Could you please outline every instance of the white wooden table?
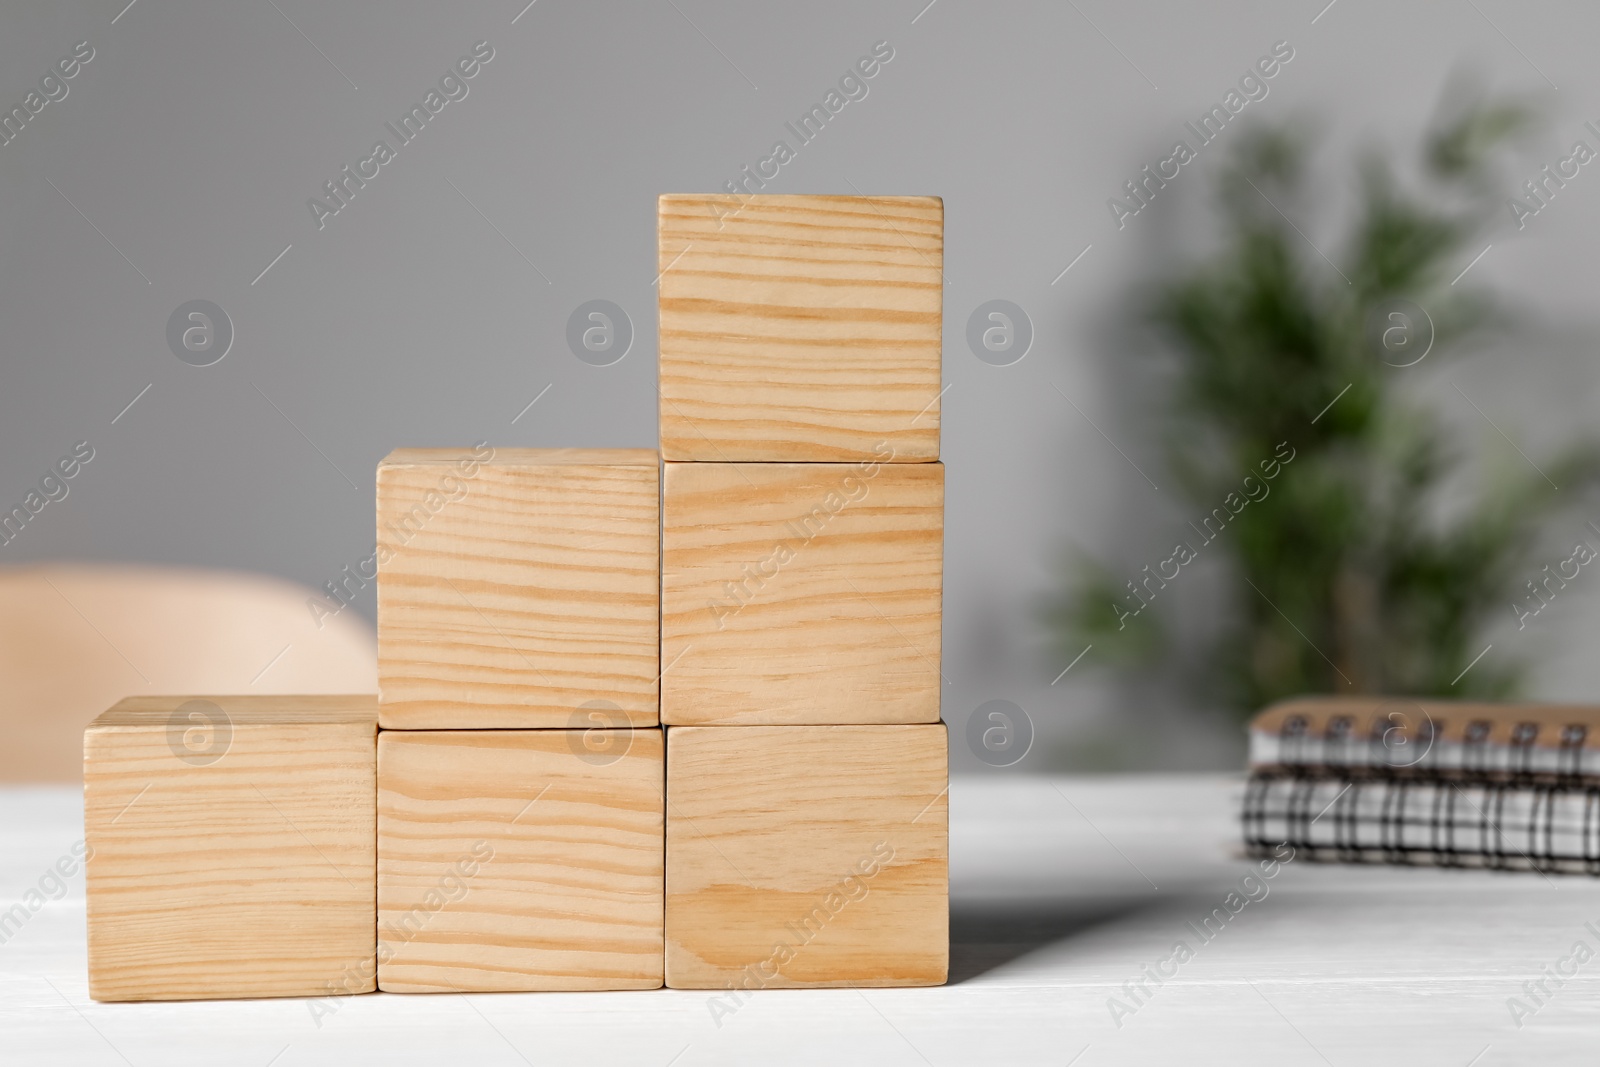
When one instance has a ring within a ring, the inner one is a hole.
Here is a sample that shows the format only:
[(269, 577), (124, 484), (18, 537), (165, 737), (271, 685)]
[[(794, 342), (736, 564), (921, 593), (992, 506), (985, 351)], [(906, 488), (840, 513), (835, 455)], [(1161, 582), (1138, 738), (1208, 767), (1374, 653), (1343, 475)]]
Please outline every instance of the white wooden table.
[[(1250, 868), (1236, 846), (1240, 780), (1226, 777), (1041, 778), (1016, 775), (957, 779), (952, 786), (952, 976), (945, 988), (903, 990), (762, 991), (718, 1026), (704, 992), (426, 996), (373, 995), (347, 999), (318, 1025), (304, 1000), (96, 1005), (86, 997), (82, 873), (0, 948), (0, 1064), (267, 1065), (358, 1063), (507, 1065), (922, 1064), (1387, 1064), (1596, 1063), (1600, 1058), (1600, 935), (1600, 883), (1584, 877), (1288, 864), (1207, 944), (1192, 931)], [(0, 911), (18, 901), (81, 836), (81, 805), (74, 789), (0, 790)], [(1194, 954), (1140, 1003), (1122, 989), (1181, 940)], [(1563, 967), (1580, 939), (1598, 954), (1557, 987), (1542, 971)], [(1522, 983), (1542, 977), (1551, 995), (1535, 1002)], [(1534, 1012), (1516, 1023), (1507, 1002), (1514, 996)], [(1112, 996), (1129, 1008), (1113, 1018)]]

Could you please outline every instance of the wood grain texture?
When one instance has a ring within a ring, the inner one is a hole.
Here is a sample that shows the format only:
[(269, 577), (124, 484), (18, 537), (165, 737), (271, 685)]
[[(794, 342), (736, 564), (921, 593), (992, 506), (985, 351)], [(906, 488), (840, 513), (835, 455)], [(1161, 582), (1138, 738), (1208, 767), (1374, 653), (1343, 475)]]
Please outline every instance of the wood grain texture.
[(369, 992), (375, 988), (375, 705), (374, 697), (130, 697), (94, 721), (84, 733), (84, 778), (90, 995), (101, 1001), (306, 996)]
[(659, 467), (653, 450), (475, 449), (406, 449), (391, 454), (378, 466), (378, 616), (380, 722), (385, 729), (588, 726), (587, 709), (597, 706), (612, 713), (611, 726), (650, 726), (659, 722), (656, 681), (659, 668)]
[(659, 201), (660, 437), (664, 459), (685, 461), (836, 461), (866, 458), (881, 441), (892, 445), (897, 463), (938, 459), (942, 307), (943, 205), (940, 198), (759, 195), (665, 195)]
[(945, 982), (949, 961), (947, 739), (944, 724), (901, 726), (756, 727), (671, 727), (668, 731), (667, 780), (666, 983), (675, 988), (937, 985)]
[(939, 720), (943, 523), (943, 465), (865, 462), (857, 464), (747, 464), (669, 463), (664, 466), (661, 714), (665, 724), (848, 724), (931, 723)]
[(379, 985), (386, 992), (647, 989), (662, 985), (663, 809), (663, 736), (661, 730), (383, 731), (379, 739)]

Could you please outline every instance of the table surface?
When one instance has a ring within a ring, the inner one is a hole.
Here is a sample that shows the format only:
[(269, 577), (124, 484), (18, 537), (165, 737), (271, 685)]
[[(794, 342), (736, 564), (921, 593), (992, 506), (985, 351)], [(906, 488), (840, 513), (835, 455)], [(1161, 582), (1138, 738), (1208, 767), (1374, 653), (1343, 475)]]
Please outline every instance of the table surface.
[[(711, 993), (678, 991), (442, 996), (371, 995), (341, 1000), (337, 1012), (317, 1019), (304, 1000), (99, 1005), (87, 999), (82, 874), (0, 948), (0, 1060), (7, 1064), (274, 1065), (365, 1063), (654, 1065), (871, 1063), (876, 1065), (1196, 1063), (1491, 1065), (1513, 1063), (1594, 1063), (1600, 1023), (1600, 884), (1584, 876), (1286, 863), (1251, 889), (1250, 899), (1209, 942), (1194, 930), (1254, 868), (1237, 846), (1240, 778), (1147, 776), (1089, 778), (994, 775), (951, 782), (952, 941), (950, 982), (935, 989), (760, 991), (730, 1015), (713, 1015)], [(17, 902), (81, 836), (81, 801), (76, 789), (0, 789), (0, 912)], [(1162, 960), (1163, 982), (1123, 988)]]

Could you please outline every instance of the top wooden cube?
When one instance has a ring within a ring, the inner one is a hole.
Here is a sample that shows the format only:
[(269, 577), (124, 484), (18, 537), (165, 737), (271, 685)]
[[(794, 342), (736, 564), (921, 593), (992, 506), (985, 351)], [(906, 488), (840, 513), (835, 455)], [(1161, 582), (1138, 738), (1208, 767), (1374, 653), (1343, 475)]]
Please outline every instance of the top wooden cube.
[(644, 727), (658, 724), (659, 622), (659, 462), (653, 450), (493, 448), (482, 444), (474, 449), (398, 449), (383, 460), (377, 472), (379, 721), (385, 729), (428, 729)]
[(937, 197), (666, 195), (659, 200), (660, 440), (663, 458), (670, 461), (820, 462), (868, 459), (886, 441), (900, 463), (938, 459), (942, 306), (943, 204)]

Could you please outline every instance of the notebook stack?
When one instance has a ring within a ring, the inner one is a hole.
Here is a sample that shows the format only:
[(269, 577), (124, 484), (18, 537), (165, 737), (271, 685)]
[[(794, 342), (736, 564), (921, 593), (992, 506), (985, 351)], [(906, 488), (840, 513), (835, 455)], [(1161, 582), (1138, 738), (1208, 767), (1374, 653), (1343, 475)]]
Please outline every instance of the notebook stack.
[(1284, 841), (1308, 859), (1600, 873), (1600, 707), (1414, 701), (1402, 698), (1322, 699), (1291, 700), (1263, 711), (1250, 725), (1250, 772), (1243, 811), (1245, 843), (1254, 855), (1265, 855)]
[(404, 448), (377, 467), (378, 697), (151, 697), (126, 700), (91, 724), (85, 744), (90, 994), (100, 1000), (310, 996), (319, 1021), (349, 993), (700, 988), (742, 992), (767, 987), (928, 985), (945, 981), (948, 963), (947, 737), (939, 718), (944, 468), (938, 463), (943, 205), (928, 197), (665, 196), (660, 201), (660, 449)]

